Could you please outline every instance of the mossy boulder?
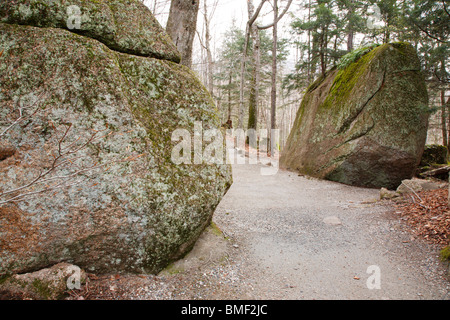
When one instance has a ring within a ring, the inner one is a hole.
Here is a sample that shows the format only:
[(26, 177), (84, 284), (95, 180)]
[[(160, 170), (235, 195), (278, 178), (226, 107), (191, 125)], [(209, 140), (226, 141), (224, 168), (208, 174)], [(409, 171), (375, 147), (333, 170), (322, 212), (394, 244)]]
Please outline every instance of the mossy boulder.
[[(215, 208), (231, 184), (231, 167), (225, 164), (175, 164), (170, 157), (175, 143), (171, 139), (175, 129), (185, 129), (192, 133), (195, 122), (201, 122), (204, 130), (220, 127), (217, 110), (208, 92), (190, 69), (169, 60), (128, 54), (114, 50), (102, 41), (61, 28), (0, 23), (0, 44), (3, 54), (0, 58), (0, 139), (12, 150), (0, 162), (0, 192), (23, 188), (3, 196), (0, 200), (14, 199), (0, 205), (0, 275), (33, 271), (64, 261), (75, 264), (89, 272), (138, 272), (157, 273), (173, 261), (186, 254), (210, 222)], [(141, 26), (153, 18), (147, 9)], [(42, 1), (51, 9), (57, 1)], [(95, 6), (107, 1), (89, 1)]]
[(142, 2), (137, 0), (16, 0), (12, 1), (0, 1), (0, 22), (41, 27), (62, 28), (100, 41), (115, 51), (173, 61), (180, 62), (180, 55), (170, 38)]
[(420, 166), (425, 166), (429, 167), (434, 165), (437, 164), (447, 164), (447, 161), (448, 151), (446, 146), (434, 144), (432, 145), (426, 145), (421, 159)]
[(304, 96), (280, 160), (281, 167), (312, 176), (331, 180), (355, 186), (394, 189), (404, 180), (412, 177), (419, 162), (423, 151), (427, 132), (429, 112), (427, 90), (420, 69), (420, 62), (413, 47), (407, 43), (392, 43), (376, 47), (341, 69), (333, 68), (311, 85)]

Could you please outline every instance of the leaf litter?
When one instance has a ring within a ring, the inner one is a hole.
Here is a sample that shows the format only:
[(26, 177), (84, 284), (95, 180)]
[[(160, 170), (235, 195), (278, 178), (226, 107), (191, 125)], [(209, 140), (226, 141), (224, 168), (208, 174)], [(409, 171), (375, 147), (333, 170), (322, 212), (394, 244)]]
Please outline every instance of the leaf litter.
[(396, 201), (394, 205), (396, 214), (410, 227), (410, 231), (415, 235), (433, 243), (446, 246), (450, 244), (450, 210), (448, 206), (448, 188), (443, 188), (434, 190), (417, 192), (416, 194), (407, 194), (400, 200)]

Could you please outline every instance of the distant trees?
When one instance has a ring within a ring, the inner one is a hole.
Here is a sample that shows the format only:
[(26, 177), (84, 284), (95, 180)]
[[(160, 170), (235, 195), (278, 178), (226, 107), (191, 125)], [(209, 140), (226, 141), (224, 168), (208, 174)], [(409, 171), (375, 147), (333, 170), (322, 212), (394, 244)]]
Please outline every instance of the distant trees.
[[(173, 21), (187, 20), (193, 26), (193, 12), (200, 8), (204, 22), (201, 33), (197, 33), (201, 45), (200, 54), (202, 60), (193, 66), (194, 70), (201, 70), (201, 77), (219, 106), (224, 122), (231, 120), (236, 127), (255, 128), (259, 125), (267, 128), (280, 126), (289, 127), (294, 109), (285, 107), (301, 99), (302, 92), (318, 77), (337, 64), (342, 56), (351, 51), (373, 43), (384, 43), (398, 41), (408, 41), (417, 49), (428, 88), (432, 109), (435, 113), (433, 119), (440, 120), (435, 125), (439, 127), (442, 144), (450, 146), (450, 81), (449, 68), (450, 6), (446, 0), (310, 0), (299, 2), (288, 0), (248, 0), (244, 31), (232, 26), (221, 38), (215, 33), (213, 27), (215, 9), (223, 4), (217, 0), (196, 0), (194, 8), (189, 0), (191, 15), (183, 15), (175, 10), (177, 4), (181, 5), (182, 0), (148, 0), (159, 14), (164, 11), (161, 7), (166, 1), (171, 3), (168, 31)], [(289, 31), (291, 35), (289, 40), (274, 41), (280, 33), (280, 22), (286, 16), (290, 18)], [(283, 70), (283, 62), (288, 52), (296, 56), (295, 67), (288, 70)], [(190, 36), (174, 39), (191, 39), (192, 34), (185, 30)], [(271, 52), (276, 48), (277, 55)], [(189, 57), (183, 60), (188, 64)]]
[(434, 104), (435, 110), (439, 111), (441, 116), (442, 144), (450, 148), (450, 131), (448, 130), (450, 121), (450, 78), (449, 74), (450, 60), (450, 7), (446, 1), (421, 0), (408, 0), (404, 5), (402, 24), (409, 30), (409, 34), (403, 35), (403, 38), (414, 43), (419, 53), (422, 63), (423, 69), (428, 85), (429, 93), (431, 97), (436, 103)]
[[(300, 50), (305, 52), (297, 63), (296, 68), (296, 72), (289, 75), (285, 80), (290, 89), (300, 89), (306, 86), (319, 75), (325, 75), (326, 71), (340, 59), (344, 54), (353, 50), (355, 46), (355, 36), (364, 30), (365, 20), (362, 15), (364, 10), (364, 6), (361, 1), (355, 0), (322, 0), (314, 1), (310, 0), (302, 9), (308, 13), (303, 17), (298, 17), (294, 19), (291, 25), (293, 33), (299, 36), (297, 41), (297, 45)], [(305, 42), (301, 36), (306, 35), (307, 39)]]
[[(214, 96), (222, 107), (221, 110), (223, 120), (232, 120), (237, 127), (239, 120), (239, 108), (242, 92), (242, 100), (249, 108), (253, 108), (242, 121), (242, 123), (248, 122), (248, 128), (256, 128), (257, 123), (263, 122), (266, 128), (268, 112), (270, 99), (269, 90), (271, 86), (272, 46), (272, 40), (266, 31), (260, 31), (256, 39), (257, 46), (251, 37), (248, 46), (248, 57), (255, 57), (255, 50), (257, 50), (258, 61), (249, 60), (245, 65), (243, 78), (241, 72), (242, 54), (244, 50), (245, 42), (245, 32), (233, 25), (224, 35), (216, 63), (216, 71), (214, 74), (215, 85)], [(287, 54), (287, 41), (283, 39), (278, 42), (278, 57), (279, 61), (285, 61)], [(241, 79), (244, 84), (243, 89), (243, 93), (240, 87)], [(257, 73), (258, 81), (255, 81), (255, 73)], [(255, 99), (255, 94), (262, 99)], [(257, 106), (263, 106), (263, 110)]]

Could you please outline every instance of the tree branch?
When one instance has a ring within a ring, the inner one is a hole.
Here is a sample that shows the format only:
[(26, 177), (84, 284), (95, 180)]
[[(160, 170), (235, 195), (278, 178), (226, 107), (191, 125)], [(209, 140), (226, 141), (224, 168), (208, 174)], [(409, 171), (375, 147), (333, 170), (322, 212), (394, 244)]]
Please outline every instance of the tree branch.
[(445, 0), (442, 0), (443, 5), (444, 9), (444, 10), (447, 14), (448, 15), (450, 16), (450, 13), (447, 9), (445, 4)]
[(289, 9), (290, 6), (292, 2), (292, 0), (289, 0), (289, 1), (283, 12), (279, 15), (277, 19), (270, 24), (265, 26), (257, 26), (258, 29), (261, 30), (267, 29), (272, 27), (282, 19), (285, 14), (286, 14)]
[(252, 17), (251, 17), (247, 23), (248, 26), (250, 30), (250, 28), (253, 24), (259, 15), (260, 12), (263, 6), (267, 0), (262, 0), (259, 5)]
[[(7, 133), (10, 129), (23, 120), (24, 120), (25, 116), (24, 117), (23, 111), (28, 108), (19, 108), (19, 117), (9, 126), (2, 132), (0, 133), (0, 137), (1, 137)], [(41, 93), (38, 98), (30, 107), (31, 107), (35, 106), (40, 99), (44, 94), (45, 93)], [(39, 106), (37, 106), (34, 110), (28, 117), (30, 117), (37, 113), (38, 109), (39, 111)]]
[(439, 42), (444, 43), (449, 43), (449, 41), (446, 41), (439, 38), (430, 34), (427, 30), (421, 27), (421, 26), (411, 19), (412, 23), (418, 28), (419, 28), (419, 30), (423, 32), (429, 37)]

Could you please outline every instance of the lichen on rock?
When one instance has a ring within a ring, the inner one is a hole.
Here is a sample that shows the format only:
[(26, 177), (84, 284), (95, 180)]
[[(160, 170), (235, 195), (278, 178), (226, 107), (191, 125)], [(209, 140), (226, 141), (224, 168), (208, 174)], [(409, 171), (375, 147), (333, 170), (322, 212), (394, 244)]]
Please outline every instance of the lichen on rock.
[[(176, 165), (171, 160), (171, 150), (175, 144), (170, 140), (173, 130), (180, 128), (192, 131), (196, 121), (200, 121), (205, 129), (220, 127), (216, 109), (209, 94), (192, 71), (169, 58), (173, 53), (169, 47), (167, 56), (139, 54), (131, 54), (126, 50), (118, 49), (93, 35), (100, 31), (95, 29), (75, 33), (58, 24), (48, 25), (55, 19), (61, 22), (66, 16), (51, 17), (66, 1), (21, 1), (14, 5), (0, 5), (0, 16), (5, 18), (5, 12), (20, 12), (9, 17), (8, 23), (0, 23), (0, 40), (3, 53), (0, 59), (0, 106), (1, 132), (19, 117), (19, 110), (23, 111), (24, 119), (15, 125), (0, 139), (15, 151), (0, 161), (1, 192), (24, 186), (51, 168), (43, 183), (35, 184), (28, 192), (36, 194), (0, 206), (0, 275), (33, 271), (64, 261), (76, 264), (87, 271), (100, 273), (116, 271), (157, 273), (171, 262), (185, 254), (210, 222), (215, 208), (231, 184), (231, 167), (225, 164)], [(115, 20), (118, 34), (126, 21), (116, 17), (132, 17), (143, 28), (153, 28), (146, 22), (154, 20), (149, 10), (132, 0), (99, 1), (70, 1), (85, 6), (92, 14), (101, 6), (116, 6)], [(163, 36), (145, 40), (156, 42), (151, 47), (166, 52)], [(55, 181), (63, 184), (44, 193), (46, 185), (55, 186)], [(37, 12), (43, 16), (39, 23), (32, 18)], [(132, 16), (135, 8), (142, 8), (140, 15)], [(126, 45), (128, 40), (119, 41), (116, 33), (113, 40)], [(141, 42), (135, 49), (146, 48)]]
[(411, 178), (419, 162), (425, 143), (429, 115), (427, 90), (420, 69), (420, 63), (412, 45), (405, 43), (394, 43), (379, 46), (369, 51), (342, 69), (334, 68), (328, 71), (325, 77), (321, 77), (310, 86), (304, 96), (291, 132), (280, 160), (280, 166), (305, 174), (357, 186), (394, 189), (405, 179)]
[(100, 41), (115, 51), (173, 61), (180, 62), (180, 55), (169, 37), (154, 17), (150, 13), (148, 9), (141, 1), (130, 0), (16, 0), (12, 1), (1, 1), (0, 6), (0, 22), (41, 27), (62, 28)]

